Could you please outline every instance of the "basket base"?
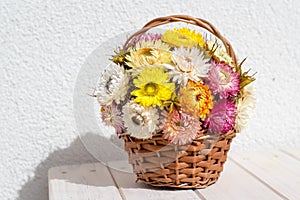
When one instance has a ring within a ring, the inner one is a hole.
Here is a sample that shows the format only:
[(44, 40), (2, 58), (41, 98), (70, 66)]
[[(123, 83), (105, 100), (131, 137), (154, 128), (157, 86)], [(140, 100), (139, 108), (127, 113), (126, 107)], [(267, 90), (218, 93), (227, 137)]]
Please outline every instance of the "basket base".
[(156, 187), (183, 188), (187, 188), (201, 189), (213, 184), (217, 181), (223, 169), (232, 140), (235, 136), (235, 132), (232, 131), (221, 137), (210, 139), (207, 138), (194, 140), (190, 145), (182, 146), (169, 144), (162, 136), (161, 134), (156, 134), (153, 138), (146, 140), (138, 140), (128, 135), (124, 135), (123, 138), (125, 142), (125, 149), (129, 155), (129, 163), (132, 164), (134, 172), (137, 176), (137, 180)]
[[(159, 183), (151, 183), (140, 180), (143, 182), (148, 185), (155, 187), (166, 188), (185, 189), (203, 189), (211, 185), (212, 185), (217, 182), (218, 178), (216, 179), (211, 181), (204, 185), (203, 184), (201, 185), (202, 184), (189, 185), (184, 183), (180, 185), (175, 185), (169, 184), (171, 185), (166, 185)], [(139, 181), (138, 179), (137, 181)]]

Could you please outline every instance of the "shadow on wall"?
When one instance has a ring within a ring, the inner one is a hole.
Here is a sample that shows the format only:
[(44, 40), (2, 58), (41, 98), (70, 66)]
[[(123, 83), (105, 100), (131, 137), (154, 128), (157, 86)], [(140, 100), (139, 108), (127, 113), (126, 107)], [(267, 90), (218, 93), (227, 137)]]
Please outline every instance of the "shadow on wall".
[[(71, 144), (68, 148), (62, 149), (57, 150), (52, 153), (42, 162), (37, 166), (34, 173), (34, 177), (24, 184), (19, 192), (18, 200), (48, 200), (48, 172), (49, 168), (57, 166), (66, 165), (70, 165), (86, 163), (97, 162), (97, 160), (89, 153), (81, 142), (82, 138), (77, 137)], [(84, 136), (85, 141), (89, 140), (93, 141), (98, 140), (104, 140), (100, 136), (93, 134), (87, 134)]]

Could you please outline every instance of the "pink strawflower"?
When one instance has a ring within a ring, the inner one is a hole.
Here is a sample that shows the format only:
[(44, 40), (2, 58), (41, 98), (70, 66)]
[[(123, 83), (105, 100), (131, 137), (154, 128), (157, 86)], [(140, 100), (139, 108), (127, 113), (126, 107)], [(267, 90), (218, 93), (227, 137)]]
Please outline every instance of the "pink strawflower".
[(111, 105), (105, 105), (101, 106), (101, 118), (102, 120), (106, 125), (114, 127), (117, 135), (122, 133), (124, 129), (124, 123), (122, 119), (122, 114), (120, 110), (118, 109), (117, 104), (113, 101)]
[(162, 125), (162, 129), (163, 137), (168, 140), (172, 142), (170, 143), (182, 145), (190, 144), (200, 131), (201, 129), (201, 122), (197, 119), (192, 116), (182, 112), (175, 109), (173, 109), (173, 111), (169, 113), (165, 111), (162, 114), (164, 118), (164, 121)]
[(134, 37), (133, 44), (139, 43), (140, 46), (142, 43), (142, 41), (146, 41), (144, 42), (151, 41), (156, 41), (161, 39), (162, 35), (163, 34), (153, 33), (145, 33), (141, 35), (140, 35), (135, 38)]
[(211, 62), (211, 67), (208, 73), (208, 77), (207, 82), (210, 88), (210, 89), (214, 95), (219, 94), (221, 98), (225, 98), (232, 97), (236, 96), (240, 89), (240, 75), (232, 70), (232, 68), (228, 65), (223, 63), (219, 63), (215, 61)]
[(208, 131), (211, 133), (221, 134), (222, 133), (226, 133), (232, 129), (232, 128), (235, 124), (235, 118), (237, 113), (237, 109), (233, 101), (225, 99), (222, 99), (217, 102), (214, 105), (213, 109), (212, 109), (210, 114), (206, 120), (204, 124), (205, 127), (208, 127)]

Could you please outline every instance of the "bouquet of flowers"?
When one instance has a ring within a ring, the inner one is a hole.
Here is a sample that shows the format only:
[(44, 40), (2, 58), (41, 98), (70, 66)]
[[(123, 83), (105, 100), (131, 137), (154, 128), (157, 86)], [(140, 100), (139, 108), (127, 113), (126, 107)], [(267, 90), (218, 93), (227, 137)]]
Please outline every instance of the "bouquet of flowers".
[(213, 135), (222, 135), (231, 131), (238, 132), (244, 127), (254, 106), (254, 97), (249, 84), (254, 81), (253, 75), (249, 75), (249, 71), (244, 72), (241, 68), (243, 61), (238, 64), (231, 46), (227, 46), (227, 41), (218, 32), (214, 34), (226, 44), (219, 43), (217, 38), (205, 37), (200, 33), (185, 27), (171, 29), (161, 33), (145, 32), (150, 29), (147, 25), (142, 30), (129, 38), (124, 47), (119, 49), (112, 58), (113, 64), (102, 73), (100, 81), (95, 90), (95, 95), (100, 103), (102, 120), (106, 125), (114, 127), (117, 135), (127, 134), (131, 137), (142, 140), (147, 140), (158, 134), (168, 143), (176, 145), (188, 145), (204, 134)]
[(139, 139), (149, 139), (158, 132), (162, 132), (164, 138), (172, 143), (182, 145), (192, 142), (202, 130), (208, 129), (211, 134), (223, 134), (233, 129), (239, 131), (244, 127), (249, 116), (248, 111), (255, 105), (251, 87), (245, 87), (254, 80), (253, 76), (249, 76), (248, 72), (242, 72), (241, 65), (236, 66), (224, 48), (218, 44), (216, 40), (206, 40), (201, 34), (187, 28), (176, 28), (166, 31), (162, 34), (152, 33), (145, 33), (135, 38), (130, 46), (113, 57), (114, 64), (104, 71), (101, 77), (101, 81), (97, 87), (95, 93), (101, 106), (102, 121), (109, 126), (114, 126), (117, 135), (127, 133)]

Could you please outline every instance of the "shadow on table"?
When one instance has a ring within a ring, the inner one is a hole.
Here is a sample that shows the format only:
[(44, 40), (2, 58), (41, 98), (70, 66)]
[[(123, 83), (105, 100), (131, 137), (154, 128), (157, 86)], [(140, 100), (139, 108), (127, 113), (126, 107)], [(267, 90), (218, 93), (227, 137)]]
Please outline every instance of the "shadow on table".
[[(87, 163), (94, 163), (100, 160), (107, 162), (112, 158), (117, 162), (114, 163), (118, 164), (117, 168), (122, 169), (118, 162), (119, 159), (121, 165), (123, 165), (127, 168), (128, 166), (127, 157), (127, 153), (121, 149), (116, 148), (112, 143), (117, 144), (118, 147), (123, 147), (123, 143), (118, 143), (121, 141), (116, 138), (111, 138), (109, 141), (108, 139), (92, 133), (88, 133), (83, 136), (77, 137), (70, 145), (70, 146), (64, 149), (59, 149), (53, 152), (43, 161), (37, 166), (34, 172), (34, 177), (30, 178), (21, 188), (18, 193), (19, 195), (17, 199), (20, 200), (48, 200), (48, 170), (53, 167), (67, 165), (75, 165)], [(121, 170), (114, 170), (114, 167), (111, 166), (111, 171), (122, 180), (122, 187), (129, 188), (138, 188), (160, 190), (172, 190), (172, 189), (163, 187), (159, 188), (154, 188), (145, 184), (141, 182), (136, 183), (136, 179), (135, 175), (131, 173), (127, 173)], [(89, 152), (93, 152), (93, 156), (89, 153)], [(102, 150), (106, 150), (105, 154)], [(114, 150), (110, 149), (114, 147)], [(112, 152), (111, 154), (108, 152)], [(98, 153), (98, 155), (94, 154)], [(88, 149), (87, 151), (86, 146)]]
[(87, 141), (91, 141), (91, 143), (95, 143), (99, 144), (102, 140), (108, 140), (94, 134), (87, 134), (80, 138), (78, 137), (72, 142), (68, 148), (62, 149), (57, 150), (53, 152), (43, 161), (37, 166), (34, 172), (34, 176), (25, 183), (19, 191), (19, 195), (18, 200), (48, 200), (48, 169), (56, 166), (67, 165), (72, 165), (85, 163), (98, 162), (87, 150), (81, 141), (84, 140), (85, 144), (88, 145)]

